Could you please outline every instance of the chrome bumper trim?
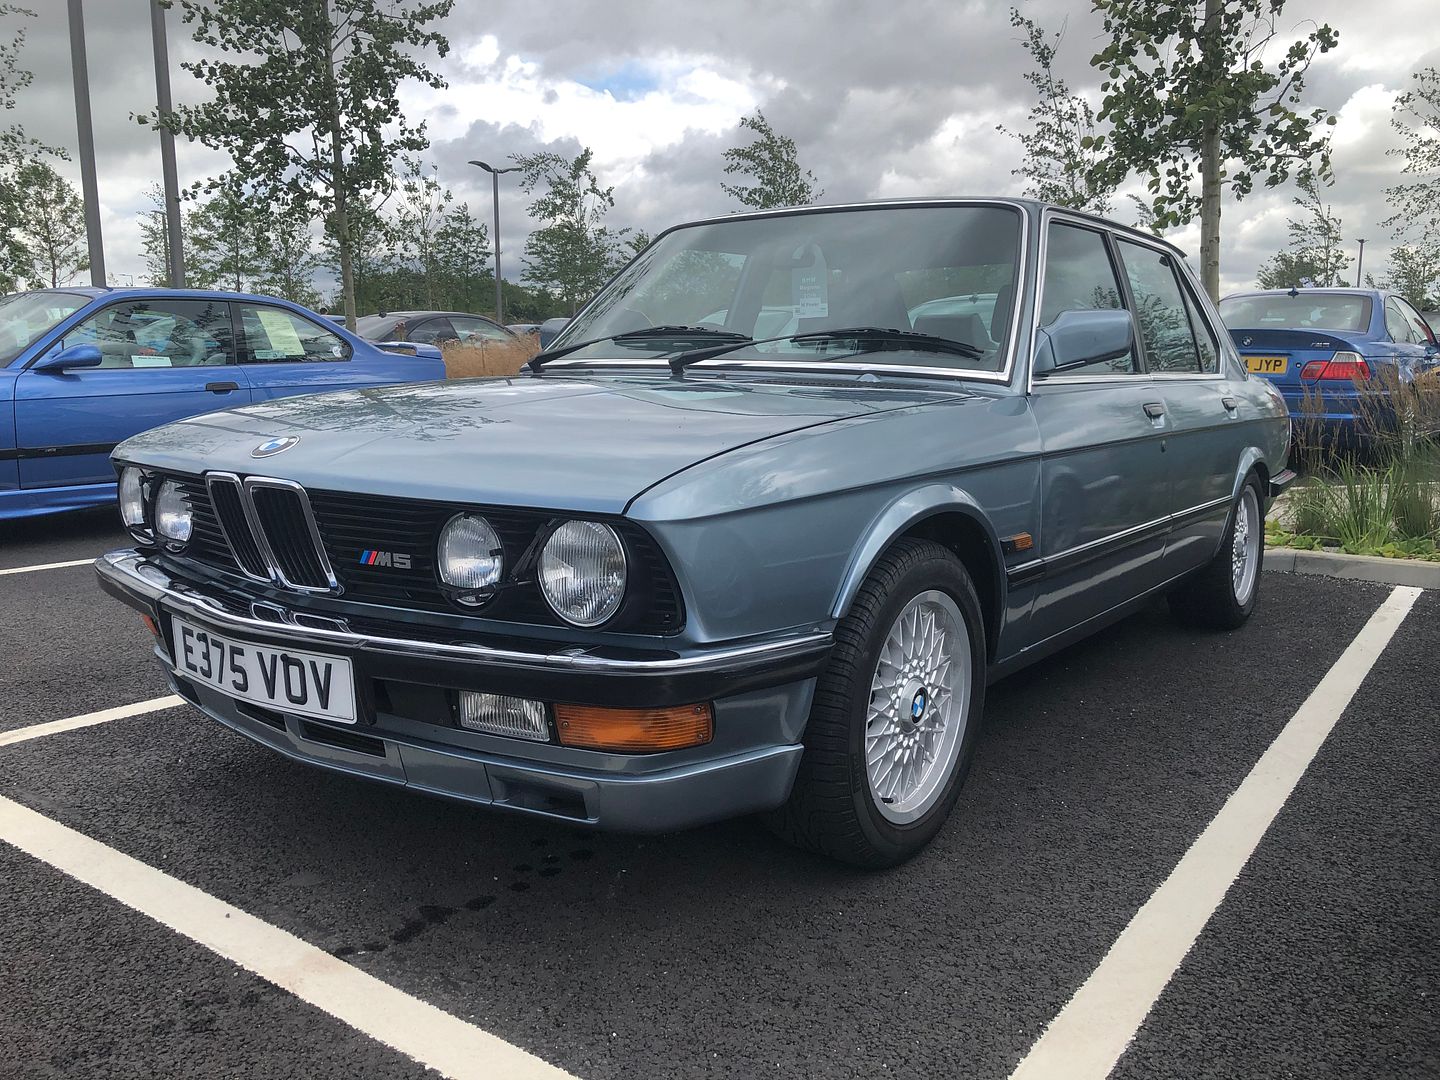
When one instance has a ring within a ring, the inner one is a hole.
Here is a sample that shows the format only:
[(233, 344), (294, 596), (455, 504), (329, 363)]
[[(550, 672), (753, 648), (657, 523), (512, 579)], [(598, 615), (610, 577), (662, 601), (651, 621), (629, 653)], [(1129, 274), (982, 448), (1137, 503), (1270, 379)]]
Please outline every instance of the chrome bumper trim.
[(570, 647), (547, 654), (472, 643), (445, 643), (386, 637), (291, 623), (280, 624), (234, 613), (150, 563), (139, 551), (124, 549), (102, 555), (94, 564), (102, 585), (109, 591), (153, 604), (163, 604), (168, 611), (192, 615), (217, 627), (267, 636), (279, 635), (298, 642), (397, 655), (479, 664), (499, 664), (538, 671), (634, 676), (697, 673), (790, 659), (826, 649), (833, 642), (830, 633), (814, 632), (749, 644), (719, 647), (693, 653), (660, 658), (630, 659), (596, 655), (583, 647)]

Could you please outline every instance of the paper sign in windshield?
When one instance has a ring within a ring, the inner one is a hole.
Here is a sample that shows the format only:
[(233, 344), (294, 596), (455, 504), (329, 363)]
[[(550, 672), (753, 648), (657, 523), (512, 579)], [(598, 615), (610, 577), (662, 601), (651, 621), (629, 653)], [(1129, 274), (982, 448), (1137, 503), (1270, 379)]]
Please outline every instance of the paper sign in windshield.
[(130, 357), (132, 367), (139, 368), (169, 367), (173, 366), (171, 358), (159, 355), (151, 355), (135, 354)]
[(256, 313), (267, 335), (272, 349), (284, 356), (303, 356), (305, 351), (292, 322), (288, 316), (283, 312), (258, 308)]
[(806, 245), (796, 251), (795, 260), (796, 264), (803, 264), (808, 256), (808, 265), (796, 265), (792, 270), (792, 298), (795, 316), (799, 318), (823, 318), (829, 316), (828, 293), (829, 275), (823, 252), (813, 245)]

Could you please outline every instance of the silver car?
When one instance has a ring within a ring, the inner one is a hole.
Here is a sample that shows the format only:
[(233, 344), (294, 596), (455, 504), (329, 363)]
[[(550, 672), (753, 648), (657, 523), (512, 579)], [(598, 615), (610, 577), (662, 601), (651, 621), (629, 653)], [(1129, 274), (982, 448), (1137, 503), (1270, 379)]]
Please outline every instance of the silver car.
[[(213, 414), (150, 431), (116, 448), (123, 516), (137, 543), (98, 560), (101, 585), (145, 614), (172, 687), (210, 717), (293, 759), (376, 780), (579, 825), (664, 831), (757, 811), (793, 842), (860, 866), (893, 865), (920, 850), (946, 822), (970, 763), (987, 686), (1163, 595), (1182, 620), (1223, 631), (1245, 622), (1259, 594), (1264, 508), (1288, 480), (1286, 407), (1270, 383), (1249, 376), (1180, 253), (1162, 241), (1106, 221), (1020, 199), (954, 199), (822, 207), (727, 216), (671, 228), (620, 272), (520, 376), (322, 395)], [(795, 322), (780, 335), (757, 336), (757, 322), (783, 306)], [(983, 308), (932, 300), (984, 295)]]

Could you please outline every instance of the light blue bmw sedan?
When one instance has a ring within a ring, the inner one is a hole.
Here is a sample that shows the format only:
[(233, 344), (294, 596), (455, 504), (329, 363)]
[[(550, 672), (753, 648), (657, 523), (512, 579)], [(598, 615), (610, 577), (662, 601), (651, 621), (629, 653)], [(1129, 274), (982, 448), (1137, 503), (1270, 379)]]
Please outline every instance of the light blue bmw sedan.
[(398, 355), (374, 346), (298, 305), (270, 297), (231, 292), (137, 288), (76, 288), (18, 293), (0, 299), (0, 520), (77, 509), (115, 501), (117, 484), (108, 456), (118, 442), (147, 429), (194, 415), (287, 396), (444, 378), (444, 364), (435, 356)]

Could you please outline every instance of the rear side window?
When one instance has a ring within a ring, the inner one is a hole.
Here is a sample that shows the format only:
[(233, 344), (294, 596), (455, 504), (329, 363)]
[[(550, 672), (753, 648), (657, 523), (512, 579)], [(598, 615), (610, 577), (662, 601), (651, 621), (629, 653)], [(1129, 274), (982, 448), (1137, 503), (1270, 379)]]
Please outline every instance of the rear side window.
[(1199, 374), (1201, 368), (1189, 311), (1170, 256), (1152, 248), (1122, 239), (1117, 241), (1125, 267), (1136, 309), (1137, 322), (1151, 371), (1164, 374)]
[(1392, 341), (1399, 343), (1418, 344), (1425, 344), (1428, 339), (1415, 323), (1403, 311), (1396, 299), (1392, 298), (1386, 302), (1386, 326)]
[[(1048, 326), (1065, 311), (1110, 310), (1123, 308), (1118, 279), (1103, 236), (1099, 232), (1058, 222), (1051, 225), (1048, 237), (1040, 309), (1040, 326)], [(1134, 373), (1137, 369), (1133, 351), (1120, 358), (1073, 369), (1074, 373), (1085, 375)]]
[(1415, 334), (1417, 343), (1424, 344), (1436, 342), (1433, 329), (1427, 321), (1409, 302), (1397, 296), (1394, 301), (1412, 328)]
[(342, 338), (317, 324), (284, 309), (266, 305), (238, 304), (245, 344), (244, 363), (335, 362), (349, 359), (351, 348)]
[(456, 338), (463, 343), (469, 344), (482, 341), (507, 342), (514, 340), (512, 335), (502, 327), (483, 319), (455, 316), (450, 319)]

